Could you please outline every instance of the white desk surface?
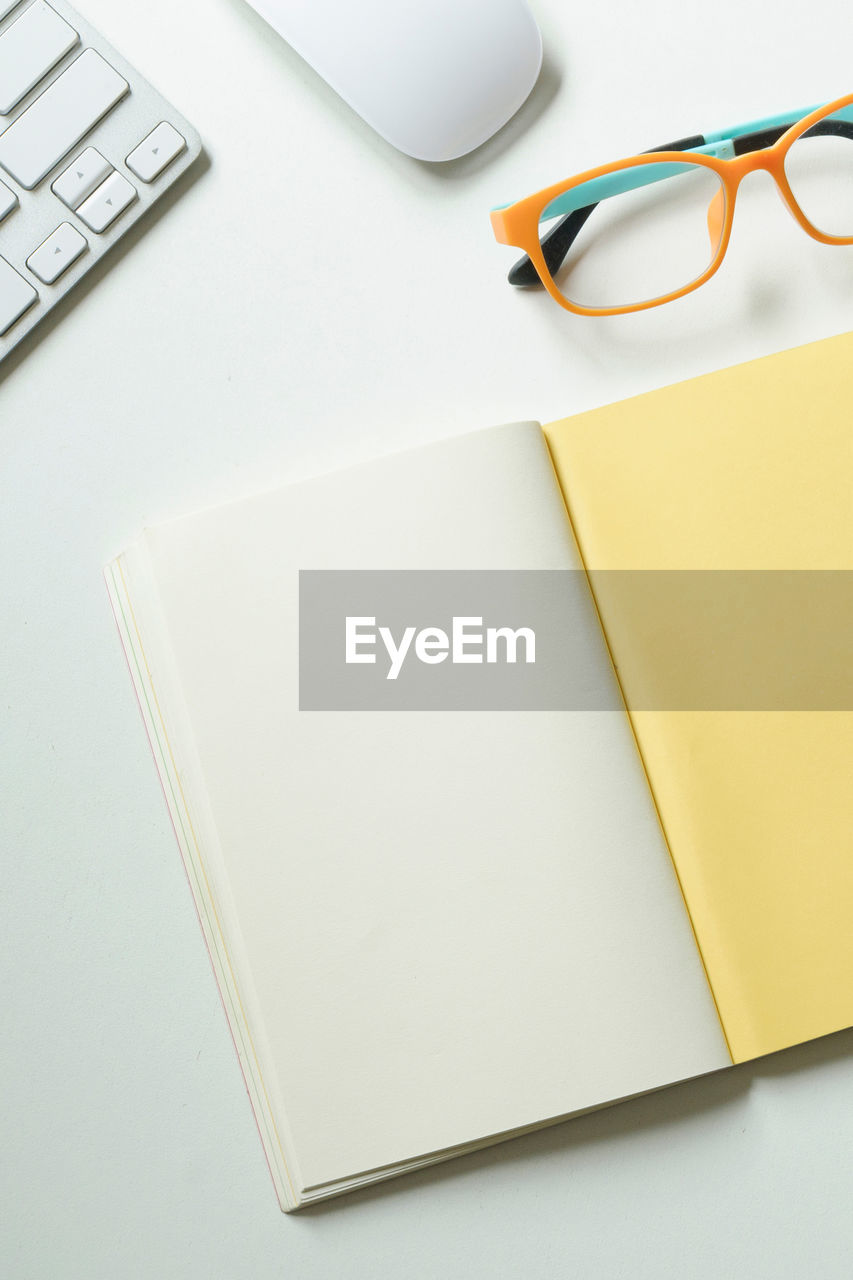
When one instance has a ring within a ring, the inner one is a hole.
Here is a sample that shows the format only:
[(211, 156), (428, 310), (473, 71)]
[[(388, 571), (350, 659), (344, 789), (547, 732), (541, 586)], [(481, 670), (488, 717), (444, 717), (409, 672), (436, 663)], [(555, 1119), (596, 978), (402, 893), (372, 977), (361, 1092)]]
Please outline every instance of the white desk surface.
[(674, 137), (828, 99), (851, 90), (849, 9), (837, 1), (722, 0), (713, 7), (660, 0), (605, 6), (534, 0), (548, 52), (541, 82), (521, 116), (475, 156), (434, 169), (397, 155), (361, 123), (240, 0), (150, 0), (145, 6), (86, 0), (86, 14), (201, 130), (210, 166), (0, 377), (0, 943), (4, 991), (0, 1073), (0, 1273), (11, 1278), (286, 1277), (290, 1280), (541, 1278), (849, 1277), (853, 1244), (853, 1034), (848, 1033), (607, 1111), (289, 1219), (279, 1213), (108, 608), (100, 566), (146, 523), (213, 501), (453, 432), (517, 418), (547, 419), (851, 327), (853, 250), (823, 248), (799, 232), (763, 175), (746, 185), (727, 261), (714, 281), (685, 301), (642, 315), (595, 322), (566, 315), (539, 293), (515, 294), (504, 281), (513, 253), (492, 242), (487, 210), (575, 171)]

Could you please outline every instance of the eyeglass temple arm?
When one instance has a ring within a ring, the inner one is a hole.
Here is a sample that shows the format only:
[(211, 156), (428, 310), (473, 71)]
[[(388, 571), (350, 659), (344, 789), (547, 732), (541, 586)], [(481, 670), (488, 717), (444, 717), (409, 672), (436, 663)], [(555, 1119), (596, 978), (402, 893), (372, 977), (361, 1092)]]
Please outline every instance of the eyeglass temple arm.
[[(694, 151), (701, 148), (711, 150), (712, 144), (731, 143), (731, 153), (736, 156), (763, 149), (772, 145), (799, 119), (815, 108), (775, 117), (707, 135), (694, 135), (652, 148), (644, 154), (667, 151)], [(561, 266), (579, 233), (599, 202), (596, 201), (567, 213), (542, 240), (542, 250), (548, 270), (552, 275)], [(508, 282), (517, 287), (541, 286), (542, 282), (530, 258), (526, 254), (511, 269), (508, 275)], [(813, 136), (830, 134), (853, 139), (853, 123), (835, 117), (817, 122), (808, 133)], [(666, 175), (662, 173), (655, 180), (660, 180)], [(631, 188), (625, 185), (622, 190)]]

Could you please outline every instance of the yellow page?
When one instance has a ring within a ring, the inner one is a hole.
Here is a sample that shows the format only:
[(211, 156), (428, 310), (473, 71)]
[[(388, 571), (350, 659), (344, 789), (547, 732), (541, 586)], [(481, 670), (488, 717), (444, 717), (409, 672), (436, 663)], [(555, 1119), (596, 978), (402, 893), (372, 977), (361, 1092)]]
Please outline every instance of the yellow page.
[[(635, 732), (733, 1058), (742, 1061), (852, 1024), (853, 1009), (853, 712), (846, 710), (631, 710)], [(851, 333), (730, 369), (552, 424), (545, 431), (580, 549), (595, 591), (597, 570), (853, 570), (853, 337)], [(651, 686), (673, 660), (672, 644), (637, 646), (636, 619), (616, 592), (595, 592), (616, 669), (637, 671), (645, 662)]]

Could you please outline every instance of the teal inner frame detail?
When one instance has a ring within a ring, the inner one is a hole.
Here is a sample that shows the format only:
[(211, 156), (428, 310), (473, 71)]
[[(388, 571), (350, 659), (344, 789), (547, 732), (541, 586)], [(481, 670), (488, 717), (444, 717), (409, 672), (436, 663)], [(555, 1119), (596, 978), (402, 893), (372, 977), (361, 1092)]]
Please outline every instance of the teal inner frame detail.
[[(590, 180), (561, 194), (549, 203), (539, 215), (539, 222), (599, 203), (607, 198), (694, 171), (696, 167), (686, 160), (682, 162), (647, 162)], [(735, 155), (732, 140), (707, 144), (684, 152), (685, 156), (696, 154), (712, 155), (721, 158), (731, 158)]]

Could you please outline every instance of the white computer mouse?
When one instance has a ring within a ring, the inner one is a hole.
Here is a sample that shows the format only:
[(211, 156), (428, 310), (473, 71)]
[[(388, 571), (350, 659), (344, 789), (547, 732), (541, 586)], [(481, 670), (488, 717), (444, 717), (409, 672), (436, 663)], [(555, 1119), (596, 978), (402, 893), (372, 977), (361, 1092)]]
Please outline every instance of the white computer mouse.
[(255, 8), (369, 125), (396, 148), (420, 160), (447, 161), (472, 151), (505, 124), (527, 98), (538, 76), (543, 54), (540, 32), (525, 0), (248, 0)]

